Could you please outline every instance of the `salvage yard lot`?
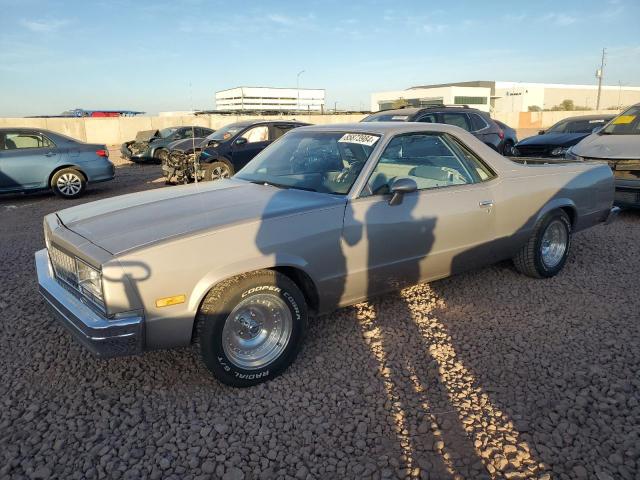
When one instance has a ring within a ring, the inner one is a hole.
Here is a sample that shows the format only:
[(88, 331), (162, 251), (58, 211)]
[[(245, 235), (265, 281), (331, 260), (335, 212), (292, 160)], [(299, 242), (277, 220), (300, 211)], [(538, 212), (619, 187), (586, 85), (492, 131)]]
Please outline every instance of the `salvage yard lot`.
[(279, 378), (251, 389), (230, 389), (213, 380), (190, 349), (150, 353), (143, 356), (102, 361), (93, 358), (51, 319), (37, 293), (32, 253), (43, 247), (42, 216), (64, 207), (151, 188), (165, 188), (158, 165), (134, 165), (116, 158), (117, 180), (89, 188), (83, 198), (67, 202), (48, 194), (0, 196), (0, 456), (0, 478), (369, 478), (550, 478), (635, 479), (640, 475), (640, 259), (640, 212), (623, 212), (611, 226), (599, 226), (575, 236), (566, 269), (550, 280), (535, 280), (519, 274), (507, 263), (384, 296), (312, 321), (307, 340), (297, 362)]

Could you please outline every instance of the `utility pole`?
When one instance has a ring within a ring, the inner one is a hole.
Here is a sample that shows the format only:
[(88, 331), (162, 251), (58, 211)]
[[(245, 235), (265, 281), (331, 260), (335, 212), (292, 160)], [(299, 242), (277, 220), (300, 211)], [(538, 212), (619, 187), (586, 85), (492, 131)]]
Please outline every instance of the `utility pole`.
[(598, 79), (598, 90), (597, 95), (596, 110), (599, 110), (600, 108), (601, 93), (603, 73), (604, 69), (606, 49), (603, 47), (602, 53), (601, 64), (600, 69), (596, 70), (596, 76)]
[(300, 111), (300, 104), (299, 85), (299, 81), (300, 77), (305, 71), (306, 70), (301, 70), (301, 71), (297, 73), (296, 85), (297, 95), (297, 103), (296, 110)]

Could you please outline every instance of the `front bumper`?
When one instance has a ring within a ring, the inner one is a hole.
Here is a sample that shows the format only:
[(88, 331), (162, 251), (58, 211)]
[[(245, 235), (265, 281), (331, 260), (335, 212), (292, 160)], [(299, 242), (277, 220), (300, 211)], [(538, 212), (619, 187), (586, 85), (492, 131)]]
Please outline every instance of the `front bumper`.
[(628, 180), (616, 179), (615, 186), (615, 192), (614, 203), (619, 206), (633, 208), (640, 208), (640, 181), (634, 180)]
[(143, 350), (144, 340), (144, 317), (136, 316), (111, 320), (98, 313), (86, 304), (68, 288), (64, 287), (54, 276), (47, 250), (43, 249), (35, 253), (35, 261), (40, 293), (44, 298), (56, 318), (74, 337), (80, 343), (96, 356), (103, 358), (140, 354)]

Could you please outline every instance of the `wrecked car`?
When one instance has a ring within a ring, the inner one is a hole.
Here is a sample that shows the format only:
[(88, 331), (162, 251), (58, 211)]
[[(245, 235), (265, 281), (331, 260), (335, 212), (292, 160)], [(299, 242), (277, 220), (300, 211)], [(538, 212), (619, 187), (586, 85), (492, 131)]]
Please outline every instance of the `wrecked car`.
[[(104, 357), (138, 354), (148, 350), (194, 345), (203, 363), (221, 381), (232, 386), (251, 386), (278, 376), (293, 362), (302, 345), (310, 314), (326, 313), (408, 285), (439, 279), (510, 258), (519, 272), (538, 279), (557, 275), (566, 263), (574, 233), (611, 220), (619, 210), (613, 207), (614, 178), (607, 165), (578, 162), (530, 166), (514, 163), (462, 129), (451, 125), (410, 122), (376, 122), (297, 127), (260, 153), (231, 179), (148, 191), (100, 200), (49, 214), (44, 219), (45, 248), (35, 254), (39, 289), (57, 318), (92, 353)], [(82, 362), (75, 350), (68, 354), (70, 362)], [(586, 255), (582, 248), (574, 256)]]
[(526, 138), (517, 143), (512, 151), (513, 156), (528, 157), (540, 157), (563, 158), (570, 147), (578, 143), (596, 130), (600, 129), (612, 119), (615, 115), (587, 115), (566, 118), (558, 122), (546, 130), (540, 130), (537, 135)]
[(615, 180), (615, 203), (620, 206), (632, 208), (640, 208), (640, 104), (636, 104), (621, 113), (602, 128), (588, 136), (579, 143), (568, 150), (566, 157), (575, 160), (606, 162), (612, 170)]
[(169, 149), (170, 144), (176, 141), (194, 137), (206, 137), (215, 131), (209, 128), (197, 126), (186, 126), (182, 127), (171, 127), (158, 130), (139, 131), (134, 140), (123, 143), (120, 150), (122, 156), (127, 159), (134, 162), (142, 162), (155, 161), (160, 162), (168, 157)]

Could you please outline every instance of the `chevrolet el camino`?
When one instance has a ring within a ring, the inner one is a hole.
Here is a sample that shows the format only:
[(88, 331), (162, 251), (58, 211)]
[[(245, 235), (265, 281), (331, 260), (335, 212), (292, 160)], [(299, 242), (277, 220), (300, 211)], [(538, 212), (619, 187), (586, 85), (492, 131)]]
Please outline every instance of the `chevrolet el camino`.
[(300, 349), (309, 318), (408, 285), (435, 280), (512, 257), (516, 269), (530, 277), (545, 278), (558, 274), (566, 262), (573, 233), (613, 219), (614, 178), (608, 165), (573, 162), (521, 165), (502, 156), (459, 127), (436, 124), (383, 122), (302, 127), (291, 131), (265, 149), (231, 179), (130, 194), (69, 208), (44, 217), (46, 248), (35, 254), (40, 291), (59, 320), (93, 353), (102, 357), (137, 354), (147, 350), (196, 345), (203, 362), (217, 379), (232, 386), (250, 386), (275, 377), (292, 363)]

